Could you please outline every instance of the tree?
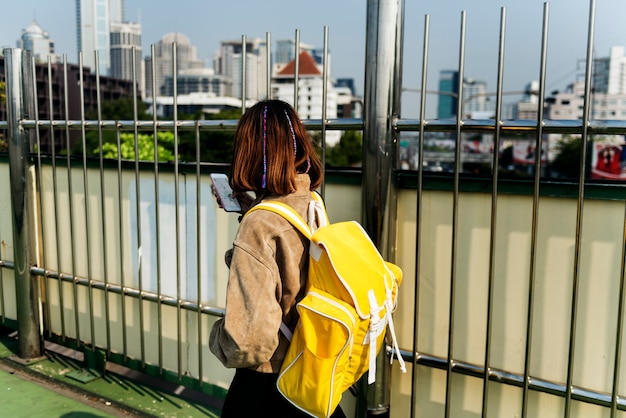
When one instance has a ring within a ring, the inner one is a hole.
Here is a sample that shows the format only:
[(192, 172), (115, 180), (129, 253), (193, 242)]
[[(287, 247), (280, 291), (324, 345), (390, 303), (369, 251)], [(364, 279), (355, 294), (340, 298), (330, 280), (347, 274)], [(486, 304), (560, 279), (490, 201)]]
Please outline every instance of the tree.
[[(157, 139), (158, 162), (166, 162), (174, 160), (174, 156), (170, 149), (173, 147), (174, 139), (174, 134), (171, 132), (159, 132)], [(154, 161), (154, 146), (153, 135), (149, 134), (139, 134), (137, 137), (137, 144), (139, 156), (139, 160), (144, 161)], [(120, 136), (120, 150), (119, 154), (122, 159), (135, 160), (135, 141), (133, 133), (122, 133)], [(104, 143), (101, 151), (104, 158), (114, 159), (118, 158), (118, 151), (117, 144), (109, 143)], [(93, 154), (100, 153), (100, 149), (95, 149)]]
[(363, 157), (362, 138), (362, 133), (355, 131), (346, 131), (342, 136), (337, 144), (327, 150), (326, 157), (326, 164), (332, 166), (350, 167), (360, 165)]
[[(577, 178), (579, 177), (580, 169), (580, 155), (581, 139), (579, 136), (573, 137), (566, 135), (562, 139), (557, 146), (557, 155), (551, 165), (551, 168), (566, 177)], [(592, 140), (588, 141), (587, 166), (588, 167), (591, 160), (591, 153), (589, 152), (591, 149)]]
[[(102, 101), (101, 106), (101, 119), (118, 121), (127, 120), (134, 120), (134, 102), (132, 98), (122, 98), (117, 100), (107, 101)], [(99, 133), (96, 131), (87, 131), (85, 137), (85, 146), (87, 156), (95, 157), (100, 154), (99, 146), (100, 142)], [(106, 130), (102, 132), (103, 150), (106, 144), (111, 144), (117, 149), (116, 131)], [(138, 100), (137, 105), (137, 120), (151, 120), (152, 116), (146, 113), (146, 104)], [(97, 109), (87, 109), (85, 113), (86, 120), (98, 120), (98, 114)], [(82, 141), (78, 141), (72, 150), (72, 154), (77, 155), (82, 155)]]
[[(230, 131), (202, 131), (199, 136), (200, 152), (200, 160), (203, 162), (222, 163), (226, 163), (231, 161), (234, 138), (234, 132)], [(196, 136), (195, 132), (189, 131), (181, 131), (179, 134), (179, 160), (185, 162), (196, 162)], [(241, 109), (226, 109), (214, 114), (204, 114), (198, 113), (194, 115), (180, 115), (180, 119), (185, 120), (196, 120), (200, 119), (211, 120), (236, 120), (240, 118), (241, 114)]]
[[(222, 131), (202, 131), (199, 136), (200, 150), (200, 160), (204, 162), (230, 162), (234, 137), (234, 132)], [(101, 120), (134, 120), (134, 103), (132, 99), (128, 98), (102, 103), (101, 112)], [(178, 157), (180, 162), (196, 162), (196, 131), (180, 130), (178, 134)], [(178, 114), (178, 120), (195, 120), (202, 119), (221, 120), (238, 119), (242, 112), (238, 109), (223, 110), (216, 114), (208, 115), (199, 112), (195, 114)], [(167, 136), (162, 136), (165, 132), (159, 132), (158, 137), (159, 161), (172, 161), (174, 153), (174, 136), (172, 132), (166, 132)], [(108, 130), (102, 132), (102, 150), (105, 157), (117, 158), (117, 143), (116, 132)], [(153, 160), (154, 145), (152, 133), (139, 135), (139, 152), (140, 160)], [(95, 131), (87, 131), (85, 141), (88, 156), (100, 156), (100, 144), (99, 133)], [(134, 134), (122, 132), (121, 151), (122, 158), (134, 159)], [(146, 112), (146, 105), (142, 102), (137, 103), (137, 120), (152, 120), (153, 116)], [(86, 112), (86, 120), (97, 120), (98, 116), (96, 110), (92, 109)], [(82, 154), (82, 143), (79, 142), (73, 152), (77, 154)], [(145, 151), (144, 146), (148, 147)]]

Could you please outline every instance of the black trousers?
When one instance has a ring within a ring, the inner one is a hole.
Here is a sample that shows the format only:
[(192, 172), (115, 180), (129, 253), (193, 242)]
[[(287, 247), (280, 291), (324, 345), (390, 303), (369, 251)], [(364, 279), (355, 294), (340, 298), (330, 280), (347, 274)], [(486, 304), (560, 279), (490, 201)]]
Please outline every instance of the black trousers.
[[(249, 417), (270, 418), (310, 418), (310, 416), (296, 408), (280, 394), (276, 386), (277, 374), (255, 372), (248, 369), (237, 369), (227, 394), (221, 414), (221, 418), (245, 418)], [(332, 418), (346, 418), (339, 405), (333, 414)]]

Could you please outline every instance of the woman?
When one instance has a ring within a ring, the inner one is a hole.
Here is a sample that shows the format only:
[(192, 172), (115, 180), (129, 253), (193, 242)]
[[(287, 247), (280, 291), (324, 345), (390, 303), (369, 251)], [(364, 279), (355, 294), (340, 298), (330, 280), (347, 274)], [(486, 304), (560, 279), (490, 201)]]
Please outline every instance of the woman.
[[(221, 417), (305, 417), (309, 416), (293, 406), (277, 391), (276, 382), (289, 342), (279, 329), (282, 321), (293, 331), (298, 320), (295, 304), (303, 297), (307, 279), (309, 241), (287, 221), (277, 214), (267, 211), (255, 211), (242, 219), (232, 247), (225, 257), (230, 270), (227, 292), (225, 316), (213, 325), (210, 337), (210, 349), (226, 367), (237, 369), (226, 398)], [(268, 100), (257, 103), (242, 116), (237, 127), (229, 182), (244, 211), (251, 206), (246, 200), (249, 190), (257, 195), (252, 205), (266, 199), (284, 202), (293, 208), (306, 220), (312, 191), (320, 185), (322, 178), (322, 167), (311, 140), (295, 110), (287, 103), (277, 100)], [(332, 417), (346, 416), (338, 407)]]

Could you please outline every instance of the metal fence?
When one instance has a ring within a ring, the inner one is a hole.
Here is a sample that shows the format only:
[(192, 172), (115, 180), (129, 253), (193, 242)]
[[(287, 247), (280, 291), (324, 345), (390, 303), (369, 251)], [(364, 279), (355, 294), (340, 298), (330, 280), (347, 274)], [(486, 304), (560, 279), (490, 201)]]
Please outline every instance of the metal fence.
[[(590, 2), (583, 120), (571, 121), (546, 120), (543, 116), (549, 4), (544, 9), (537, 121), (503, 120), (502, 108), (506, 10), (501, 11), (496, 112), (494, 120), (464, 120), (461, 99), (455, 121), (426, 120), (426, 94), (421, 94), (419, 120), (400, 118), (404, 2), (368, 2), (364, 115), (362, 119), (305, 121), (307, 126), (325, 136), (326, 130), (363, 130), (364, 152), (360, 191), (351, 186), (352, 204), (341, 216), (359, 218), (388, 259), (397, 260), (405, 272), (399, 313), (402, 354), (412, 364), (410, 376), (400, 376), (393, 367), (381, 367), (381, 383), (368, 392), (366, 409), (354, 405), (356, 416), (391, 412), (392, 416), (516, 416), (615, 417), (626, 409), (621, 393), (624, 296), (624, 185), (592, 183), (586, 178), (589, 145), (594, 135), (626, 134), (626, 123), (591, 120), (589, 114), (595, 1)], [(173, 120), (119, 121), (86, 118), (83, 95), (80, 120), (56, 117), (40, 121), (36, 98), (48, 92), (50, 115), (55, 115), (51, 84), (36, 80), (41, 68), (19, 50), (5, 50), (8, 119), (0, 125), (9, 142), (9, 162), (2, 164), (0, 235), (2, 243), (0, 278), (0, 313), (3, 322), (19, 328), (21, 356), (32, 357), (41, 354), (41, 336), (87, 352), (104, 352), (107, 359), (144, 370), (153, 369), (160, 375), (222, 397), (231, 375), (207, 352), (208, 329), (222, 311), (219, 307), (227, 275), (221, 259), (237, 226), (237, 220), (215, 209), (207, 173), (228, 167), (207, 163), (183, 164), (177, 157), (169, 165), (157, 162), (158, 132), (173, 132), (175, 144), (181, 131), (193, 132), (199, 154), (202, 131), (233, 131), (235, 121), (180, 121), (174, 95)], [(529, 134), (540, 151), (547, 134), (580, 134), (579, 178), (560, 181), (542, 179), (542, 153), (534, 153), (534, 172), (526, 180), (499, 178), (500, 146), (507, 135)], [(153, 133), (154, 162), (87, 158), (84, 145), (87, 132), (115, 132), (119, 151), (121, 134), (132, 133), (137, 156), (139, 133)], [(441, 177), (425, 172), (424, 136), (430, 132), (448, 132), (455, 141), (452, 172)], [(489, 176), (464, 174), (462, 138), (474, 133), (493, 135)], [(419, 134), (416, 171), (399, 170), (399, 139), (405, 131)], [(536, 295), (552, 284), (565, 286), (558, 299), (564, 311), (554, 315)], [(607, 260), (612, 272), (592, 275), (587, 265), (606, 261), (606, 254), (590, 254), (598, 240), (620, 254)], [(421, 91), (427, 91), (430, 20), (425, 16)], [(538, 335), (552, 319), (561, 325), (557, 353), (551, 353), (550, 340)], [(465, 16), (461, 13), (458, 96), (463, 98)], [(565, 274), (544, 259), (543, 251), (554, 254), (549, 245), (560, 238), (568, 242), (556, 246), (572, 257), (557, 255)], [(508, 305), (511, 294), (501, 290), (518, 282), (524, 283), (518, 289), (524, 301), (513, 315)], [(506, 245), (520, 250), (515, 261), (498, 251), (520, 233), (524, 242)], [(43, 134), (66, 142), (45, 155), (40, 140)], [(522, 206), (530, 213), (528, 223), (516, 222), (509, 214)], [(579, 312), (597, 319), (599, 334), (591, 332)], [(83, 155), (70, 155), (72, 137), (83, 143)], [(322, 186), (332, 212), (334, 195), (347, 193)], [(567, 223), (558, 215), (565, 213), (574, 219), (566, 233), (554, 229)], [(589, 229), (608, 230), (618, 231), (607, 238), (589, 234)], [(476, 230), (483, 233), (479, 248), (467, 237)], [(603, 293), (590, 287), (597, 275), (603, 282)], [(502, 322), (505, 315), (514, 316), (512, 331)], [(95, 89), (98, 116), (102, 105), (98, 83)], [(578, 355), (582, 348), (595, 344), (601, 348)], [(605, 315), (593, 314), (603, 303), (609, 306)], [(465, 294), (482, 288), (475, 302)], [(468, 260), (477, 254), (482, 271)], [(552, 361), (563, 366), (556, 371), (544, 364)], [(47, 64), (47, 79), (51, 81), (52, 63)], [(599, 378), (587, 369), (603, 369)], [(328, 53), (328, 34), (325, 30), (325, 58)], [(461, 322), (463, 314), (479, 320)], [(324, 85), (328, 85), (328, 68), (324, 69)], [(69, 103), (66, 71), (65, 103)], [(135, 89), (133, 107), (137, 109), (138, 94)], [(82, 67), (78, 82), (84, 84)]]

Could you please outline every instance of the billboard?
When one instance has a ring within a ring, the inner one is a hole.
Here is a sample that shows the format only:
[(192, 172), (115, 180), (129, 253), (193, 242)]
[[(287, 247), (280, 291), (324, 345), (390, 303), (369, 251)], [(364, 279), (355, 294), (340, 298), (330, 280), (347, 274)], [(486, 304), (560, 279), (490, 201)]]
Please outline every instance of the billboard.
[(626, 143), (622, 142), (595, 142), (593, 146), (591, 166), (591, 178), (595, 179), (626, 180)]

